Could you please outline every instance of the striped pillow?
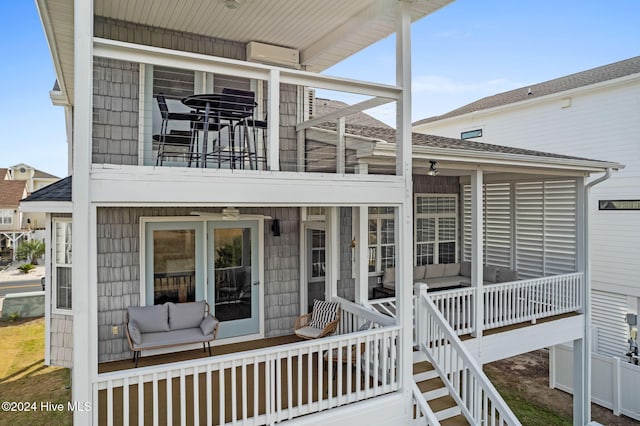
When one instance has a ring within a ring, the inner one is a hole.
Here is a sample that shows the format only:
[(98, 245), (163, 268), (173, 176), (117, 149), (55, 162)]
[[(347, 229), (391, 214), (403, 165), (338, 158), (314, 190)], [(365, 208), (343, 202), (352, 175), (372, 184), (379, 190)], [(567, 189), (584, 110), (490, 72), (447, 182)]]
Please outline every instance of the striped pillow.
[(340, 303), (334, 302), (328, 302), (316, 299), (314, 301), (312, 315), (311, 320), (308, 326), (320, 329), (324, 329), (328, 324), (336, 319), (337, 311)]

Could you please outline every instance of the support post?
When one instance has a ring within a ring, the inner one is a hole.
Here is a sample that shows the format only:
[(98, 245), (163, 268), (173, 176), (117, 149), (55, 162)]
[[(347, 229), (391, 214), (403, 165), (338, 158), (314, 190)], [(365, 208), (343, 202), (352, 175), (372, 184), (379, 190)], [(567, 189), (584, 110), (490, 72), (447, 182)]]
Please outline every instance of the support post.
[(396, 209), (396, 280), (397, 320), (402, 327), (400, 343), (402, 349), (400, 360), (400, 380), (405, 402), (405, 413), (410, 416), (412, 412), (412, 352), (411, 348), (413, 340), (413, 273), (413, 210), (412, 206), (413, 194), (412, 171), (411, 84), (411, 30), (410, 5), (405, 2), (397, 2), (396, 11), (396, 86), (402, 88), (402, 93), (397, 105), (396, 174), (403, 177), (404, 195), (402, 205)]
[(472, 334), (475, 338), (480, 338), (483, 332), (484, 312), (483, 277), (483, 176), (483, 172), (480, 168), (471, 173), (471, 205), (472, 217), (471, 221), (472, 233), (471, 283), (471, 286), (475, 289), (474, 308), (474, 330)]
[(268, 130), (268, 166), (271, 171), (279, 171), (280, 167), (279, 150), (280, 146), (279, 133), (279, 123), (280, 113), (279, 109), (280, 99), (280, 72), (276, 69), (271, 69), (268, 80)]
[(354, 266), (356, 269), (356, 286), (355, 301), (360, 304), (368, 301), (368, 261), (368, 206), (361, 206), (353, 209), (352, 221), (353, 225), (353, 231), (355, 235), (355, 245), (354, 254), (356, 261)]
[(340, 249), (339, 238), (340, 234), (339, 209), (338, 207), (329, 207), (327, 214), (328, 224), (326, 233), (328, 233), (327, 240), (329, 250), (328, 251), (329, 255), (326, 282), (329, 286), (325, 286), (325, 300), (332, 300), (339, 295), (338, 294), (337, 284), (340, 274)]
[(345, 117), (340, 117), (337, 121), (337, 129), (336, 160), (336, 174), (344, 174), (346, 167), (346, 161), (345, 156), (346, 152), (345, 121)]
[(586, 377), (584, 373), (585, 371), (585, 352), (586, 350), (585, 339), (578, 339), (573, 341), (573, 426), (585, 426), (589, 421), (586, 412), (585, 401), (589, 404), (589, 399), (586, 395)]
[(81, 404), (88, 401), (94, 404), (91, 411), (76, 410), (73, 414), (73, 423), (87, 425), (97, 423), (97, 390), (95, 393), (92, 385), (97, 375), (97, 345), (98, 341), (97, 318), (97, 284), (91, 269), (96, 252), (91, 250), (95, 247), (95, 223), (90, 222), (95, 219), (95, 208), (91, 206), (90, 181), (92, 134), (93, 48), (93, 1), (74, 0), (74, 98), (73, 169), (74, 183), (72, 193), (73, 205), (72, 209), (73, 225), (72, 243), (73, 247), (72, 262), (74, 266), (72, 272), (73, 291), (72, 295), (73, 317), (73, 357), (72, 380), (72, 401)]

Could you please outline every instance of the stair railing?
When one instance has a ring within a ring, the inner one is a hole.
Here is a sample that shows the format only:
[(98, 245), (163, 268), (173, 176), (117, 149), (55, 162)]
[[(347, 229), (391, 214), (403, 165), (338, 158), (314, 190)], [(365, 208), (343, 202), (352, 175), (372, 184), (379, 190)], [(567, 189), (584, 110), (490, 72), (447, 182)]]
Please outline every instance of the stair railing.
[(426, 284), (420, 287), (420, 293), (416, 309), (416, 318), (419, 347), (425, 354), (436, 370), (448, 389), (450, 394), (460, 408), (462, 413), (471, 424), (481, 425), (522, 425), (484, 373), (479, 365), (467, 349), (428, 295)]

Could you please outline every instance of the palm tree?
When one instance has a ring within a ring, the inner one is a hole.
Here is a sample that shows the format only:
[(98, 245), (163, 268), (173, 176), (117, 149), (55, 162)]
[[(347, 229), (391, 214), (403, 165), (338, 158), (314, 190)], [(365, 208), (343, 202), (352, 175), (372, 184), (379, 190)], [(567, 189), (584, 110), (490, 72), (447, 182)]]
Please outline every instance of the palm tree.
[(37, 265), (37, 258), (42, 256), (45, 252), (45, 245), (43, 241), (35, 239), (30, 240), (20, 244), (17, 250), (17, 257), (20, 259), (30, 259), (31, 264)]

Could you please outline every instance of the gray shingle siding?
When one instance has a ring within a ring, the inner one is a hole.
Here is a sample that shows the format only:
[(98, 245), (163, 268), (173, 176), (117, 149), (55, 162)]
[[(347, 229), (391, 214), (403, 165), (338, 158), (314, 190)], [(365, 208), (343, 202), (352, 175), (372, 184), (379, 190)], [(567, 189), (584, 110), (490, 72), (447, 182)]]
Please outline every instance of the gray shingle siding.
[[(194, 208), (99, 208), (97, 216), (98, 334), (99, 362), (126, 358), (130, 356), (124, 328), (126, 307), (140, 305), (140, 225), (140, 217), (159, 216), (187, 216)], [(241, 213), (266, 215), (280, 220), (281, 232), (280, 237), (274, 237), (270, 229), (271, 221), (266, 219), (264, 236), (265, 254), (264, 262), (265, 276), (264, 290), (265, 300), (265, 335), (269, 337), (292, 333), (295, 319), (299, 314), (299, 208), (253, 208), (241, 209)], [(119, 326), (119, 335), (112, 335), (112, 326)], [(212, 209), (198, 209), (204, 211), (220, 211)]]

